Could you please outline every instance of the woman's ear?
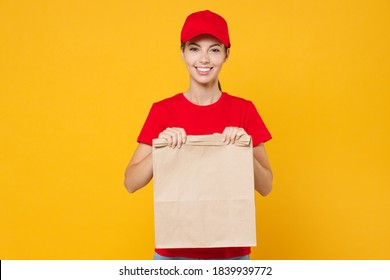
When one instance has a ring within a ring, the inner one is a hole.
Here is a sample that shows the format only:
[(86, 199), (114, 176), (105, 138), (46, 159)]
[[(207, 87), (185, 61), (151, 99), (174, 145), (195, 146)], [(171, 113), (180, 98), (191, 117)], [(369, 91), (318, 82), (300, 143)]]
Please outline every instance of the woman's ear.
[(185, 47), (186, 43), (182, 43), (180, 48), (181, 52), (182, 59), (184, 60), (184, 55)]
[(227, 48), (226, 51), (225, 63), (227, 61), (230, 55), (230, 48)]
[(184, 50), (185, 49), (181, 48), (181, 56), (183, 61), (185, 61), (184, 56)]

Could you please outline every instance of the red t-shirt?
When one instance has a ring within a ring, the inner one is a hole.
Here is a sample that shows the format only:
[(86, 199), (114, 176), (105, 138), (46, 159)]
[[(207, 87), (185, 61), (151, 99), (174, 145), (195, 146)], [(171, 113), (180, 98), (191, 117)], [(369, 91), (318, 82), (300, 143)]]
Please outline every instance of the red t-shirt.
[[(184, 129), (187, 135), (200, 135), (218, 133), (222, 133), (225, 128), (229, 126), (243, 128), (252, 138), (254, 147), (271, 139), (271, 135), (265, 125), (252, 102), (246, 100), (238, 97), (223, 93), (218, 101), (210, 105), (200, 106), (192, 103), (181, 93), (153, 104), (148, 116), (137, 140), (140, 142), (151, 145), (154, 138), (158, 138), (159, 133), (169, 127), (179, 127)], [(174, 249), (154, 249), (158, 254), (168, 257), (183, 257), (205, 259), (217, 259), (238, 257), (250, 254), (250, 247), (231, 247), (227, 248), (196, 248)]]

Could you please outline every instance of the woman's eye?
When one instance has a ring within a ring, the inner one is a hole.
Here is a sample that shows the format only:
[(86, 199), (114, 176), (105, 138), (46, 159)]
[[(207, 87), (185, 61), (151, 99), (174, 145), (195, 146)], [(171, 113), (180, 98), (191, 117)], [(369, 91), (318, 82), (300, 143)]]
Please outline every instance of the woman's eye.
[(198, 48), (194, 47), (192, 47), (189, 49), (191, 52), (195, 52), (198, 51)]
[(214, 48), (210, 50), (212, 51), (210, 52), (216, 53), (220, 52), (220, 49), (216, 48)]

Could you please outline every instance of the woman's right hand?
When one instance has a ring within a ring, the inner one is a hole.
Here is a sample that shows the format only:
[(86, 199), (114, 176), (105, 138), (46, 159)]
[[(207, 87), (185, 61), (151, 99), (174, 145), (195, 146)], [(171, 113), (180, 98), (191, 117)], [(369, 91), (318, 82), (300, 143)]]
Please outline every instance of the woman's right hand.
[(167, 140), (168, 142), (169, 147), (174, 148), (176, 147), (179, 148), (186, 142), (186, 136), (187, 136), (185, 131), (183, 128), (171, 127), (173, 128), (168, 128), (166, 129), (160, 133), (158, 138), (162, 138)]

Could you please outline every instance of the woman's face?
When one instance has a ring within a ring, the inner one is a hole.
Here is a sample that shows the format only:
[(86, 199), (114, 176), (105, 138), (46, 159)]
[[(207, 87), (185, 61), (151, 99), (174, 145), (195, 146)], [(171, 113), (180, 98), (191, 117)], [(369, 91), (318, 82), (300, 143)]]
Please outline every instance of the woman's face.
[(223, 63), (227, 60), (229, 53), (229, 49), (226, 49), (222, 43), (214, 37), (209, 35), (200, 35), (185, 43), (182, 53), (183, 59), (185, 62), (192, 81), (203, 85), (207, 85), (217, 83), (219, 72), (221, 71)]

